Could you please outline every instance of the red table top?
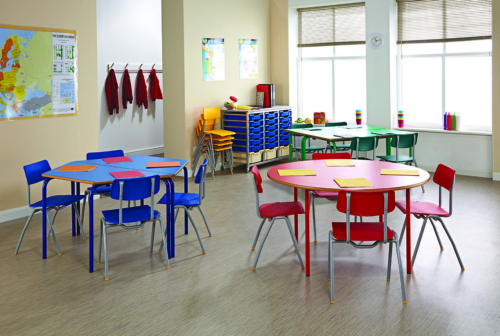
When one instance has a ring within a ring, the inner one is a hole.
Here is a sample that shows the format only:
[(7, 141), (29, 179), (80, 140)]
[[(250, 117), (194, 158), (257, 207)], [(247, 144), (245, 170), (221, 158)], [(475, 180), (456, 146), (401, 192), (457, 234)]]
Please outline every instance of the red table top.
[[(268, 172), (268, 177), (273, 181), (277, 183), (297, 188), (311, 190), (333, 191), (337, 192), (341, 190), (382, 190), (387, 189), (400, 190), (417, 187), (427, 183), (430, 179), (430, 174), (425, 170), (411, 166), (381, 161), (359, 160), (352, 160), (356, 167), (328, 167), (324, 160), (313, 160), (311, 161), (301, 161), (283, 164), (271, 168)], [(375, 187), (363, 188), (340, 188), (334, 180), (334, 178), (365, 178)], [(313, 169), (317, 176), (280, 176), (278, 170), (284, 169)], [(419, 170), (420, 176), (407, 176), (381, 175), (381, 169), (404, 169)]]

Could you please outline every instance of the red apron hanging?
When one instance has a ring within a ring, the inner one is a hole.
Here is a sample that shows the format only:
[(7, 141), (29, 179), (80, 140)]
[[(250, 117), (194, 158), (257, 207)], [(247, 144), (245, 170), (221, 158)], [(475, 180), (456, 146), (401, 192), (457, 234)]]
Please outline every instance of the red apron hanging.
[(119, 113), (118, 90), (118, 86), (114, 70), (110, 68), (105, 84), (105, 92), (107, 103), (108, 111), (109, 115), (112, 115), (115, 109), (117, 114)]
[(162, 93), (158, 78), (157, 79), (156, 70), (152, 68), (150, 75), (149, 74), (150, 86), (150, 93), (152, 101), (156, 101), (156, 99), (163, 99)]
[(148, 100), (147, 89), (144, 76), (142, 69), (139, 69), (136, 80), (135, 94), (137, 106), (141, 106), (142, 104), (147, 110), (148, 106)]
[(123, 76), (122, 100), (122, 104), (124, 109), (128, 108), (127, 107), (127, 102), (132, 104), (133, 100), (133, 93), (131, 83), (130, 75), (127, 69), (125, 69)]

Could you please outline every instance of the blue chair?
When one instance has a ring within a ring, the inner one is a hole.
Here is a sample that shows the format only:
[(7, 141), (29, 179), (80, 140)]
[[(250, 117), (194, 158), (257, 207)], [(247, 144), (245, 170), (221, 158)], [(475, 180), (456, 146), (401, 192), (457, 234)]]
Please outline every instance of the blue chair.
[[(39, 162), (24, 166), (24, 169), (27, 181), (28, 206), (34, 210), (29, 217), (23, 229), (19, 242), (15, 251), (15, 255), (17, 255), (19, 251), (21, 243), (32, 218), (35, 213), (43, 211), (42, 204), (42, 200), (31, 204), (30, 190), (30, 186), (45, 180), (45, 178), (41, 175), (51, 170), (50, 165), (47, 160), (44, 160)], [(53, 226), (57, 213), (65, 207), (72, 205), (77, 213), (77, 217), (78, 223), (82, 232), (83, 238), (85, 241), (85, 234), (83, 230), (83, 220), (80, 219), (80, 215), (76, 204), (85, 197), (82, 195), (58, 195), (56, 196), (49, 196), (46, 201), (47, 211), (47, 218), (53, 237), (57, 250), (59, 256), (61, 256), (61, 252), (57, 240)], [(55, 212), (51, 220), (49, 213), (50, 210), (54, 210)]]
[[(109, 151), (95, 152), (87, 153), (86, 160), (91, 160), (124, 156), (123, 150), (112, 150), (114, 151)], [(111, 191), (111, 185), (102, 185), (95, 188), (94, 194), (109, 194)], [(90, 193), (91, 187), (89, 187), (85, 192), (85, 196), (82, 209), (82, 223), (84, 218), (85, 208), (87, 198)]]
[[(205, 216), (201, 208), (202, 201), (205, 197), (205, 179), (207, 167), (207, 159), (205, 159), (203, 163), (199, 168), (195, 179), (195, 183), (199, 185), (199, 193), (174, 193), (174, 205), (177, 210), (176, 211), (174, 222), (173, 226), (177, 218), (178, 213), (180, 209), (184, 209), (188, 216), (191, 222), (196, 233), (204, 255), (206, 254), (199, 232), (190, 213), (194, 208), (198, 208), (202, 216), (204, 221), (210, 237), (213, 237), (209, 227)], [(166, 193), (158, 203), (159, 204), (167, 204), (167, 195)], [(161, 252), (163, 248), (163, 244), (162, 244), (159, 251)]]
[[(160, 179), (158, 175), (150, 177), (145, 177), (114, 180), (111, 186), (111, 191), (110, 196), (112, 199), (119, 200), (119, 209), (109, 210), (102, 211), (99, 252), (98, 259), (98, 264), (101, 264), (101, 251), (104, 240), (105, 270), (105, 280), (109, 281), (108, 264), (107, 233), (107, 228), (116, 227), (120, 226), (125, 229), (133, 229), (144, 226), (148, 221), (153, 223), (152, 230), (150, 252), (152, 256), (156, 221), (159, 221), (161, 229), (163, 243), (166, 244), (165, 231), (160, 212), (154, 210), (154, 196), (160, 191)], [(122, 201), (133, 201), (140, 200), (151, 197), (151, 205), (143, 205), (126, 208), (124, 209), (122, 205)], [(166, 269), (170, 268), (168, 257), (168, 252), (165, 253)], [(138, 222), (140, 224), (130, 224)]]

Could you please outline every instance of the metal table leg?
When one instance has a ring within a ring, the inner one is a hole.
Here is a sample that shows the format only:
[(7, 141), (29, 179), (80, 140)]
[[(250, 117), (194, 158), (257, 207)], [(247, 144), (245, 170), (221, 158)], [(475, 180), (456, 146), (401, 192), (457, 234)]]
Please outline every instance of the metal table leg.
[(292, 133), (290, 133), (288, 134), (289, 138), (289, 162), (293, 162), (293, 145), (292, 141), (293, 141)]
[(411, 198), (410, 193), (411, 195), (411, 189), (406, 189), (406, 243), (407, 265), (407, 274), (411, 274), (412, 273), (411, 262), (412, 255), (411, 250)]
[(306, 159), (306, 142), (308, 138), (309, 137), (303, 136), (301, 142), (301, 161), (305, 161)]
[(89, 272), (93, 273), (94, 269), (94, 193), (97, 186), (92, 186), (91, 190), (90, 190), (88, 202), (89, 204), (89, 234), (88, 232), (89, 238)]
[[(75, 214), (75, 210), (73, 206), (71, 206), (72, 216), (72, 236), (76, 236), (76, 227)], [(74, 196), (75, 194), (75, 182), (71, 182), (71, 195)]]
[[(185, 167), (183, 168), (184, 176), (184, 193), (188, 193), (188, 183), (187, 172), (187, 168)], [(185, 210), (185, 222), (184, 220), (185, 228), (185, 234), (188, 234), (188, 217), (187, 210)]]
[(42, 244), (42, 258), (45, 259), (47, 258), (47, 204), (47, 186), (49, 182), (52, 179), (45, 179), (42, 190)]

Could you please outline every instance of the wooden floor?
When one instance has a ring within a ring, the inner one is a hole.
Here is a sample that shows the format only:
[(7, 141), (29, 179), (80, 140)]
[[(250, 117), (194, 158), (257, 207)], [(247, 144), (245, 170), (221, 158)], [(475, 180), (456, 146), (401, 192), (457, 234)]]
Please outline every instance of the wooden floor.
[[(256, 272), (250, 271), (255, 253), (250, 249), (260, 221), (256, 216), (252, 174), (246, 174), (243, 168), (237, 168), (233, 176), (226, 170), (207, 180), (207, 197), (202, 203), (214, 236), (209, 238), (199, 213), (193, 213), (208, 253), (203, 256), (193, 229), (187, 236), (183, 234), (181, 220), (176, 227), (177, 256), (171, 260), (171, 269), (167, 271), (161, 254), (149, 255), (150, 225), (140, 230), (111, 229), (109, 235), (110, 281), (104, 281), (104, 264), (96, 265), (95, 273), (87, 273), (88, 242), (71, 235), (69, 209), (64, 210), (57, 218), (55, 228), (63, 255), (58, 258), (52, 239), (49, 243), (49, 258), (41, 259), (41, 215), (35, 215), (18, 255), (14, 257), (14, 250), (26, 218), (0, 224), (0, 335), (7, 335), (362, 335), (500, 335), (500, 224), (500, 183), (487, 179), (457, 176), (453, 217), (446, 221), (467, 269), (462, 272), (443, 230), (439, 228), (445, 249), (441, 252), (432, 229), (426, 231), (412, 275), (405, 275), (409, 303), (402, 305), (397, 262), (393, 257), (392, 281), (386, 282), (388, 245), (359, 251), (347, 245), (336, 245), (335, 250), (336, 303), (330, 306), (327, 276), (327, 238), (330, 222), (344, 218), (329, 201), (317, 201), (318, 243), (312, 246), (312, 274), (307, 278), (298, 263), (284, 222), (275, 225), (265, 245)], [(266, 176), (267, 166), (263, 166), (264, 192), (260, 199), (265, 202), (292, 199), (291, 189), (269, 182)], [(419, 187), (411, 192), (414, 200), (437, 201), (437, 188), (430, 182), (424, 195)], [(100, 211), (116, 207), (115, 200), (105, 198), (96, 201), (95, 216), (100, 219)], [(391, 228), (400, 231), (404, 216), (396, 211), (389, 216)], [(300, 220), (301, 236), (301, 252), (304, 253), (303, 216)], [(412, 234), (415, 240), (421, 226), (414, 220)], [(155, 252), (159, 249), (160, 240), (157, 234)], [(177, 190), (182, 189), (182, 181), (176, 181)], [(404, 192), (397, 192), (398, 199), (404, 199)], [(197, 188), (191, 180), (190, 190)]]

